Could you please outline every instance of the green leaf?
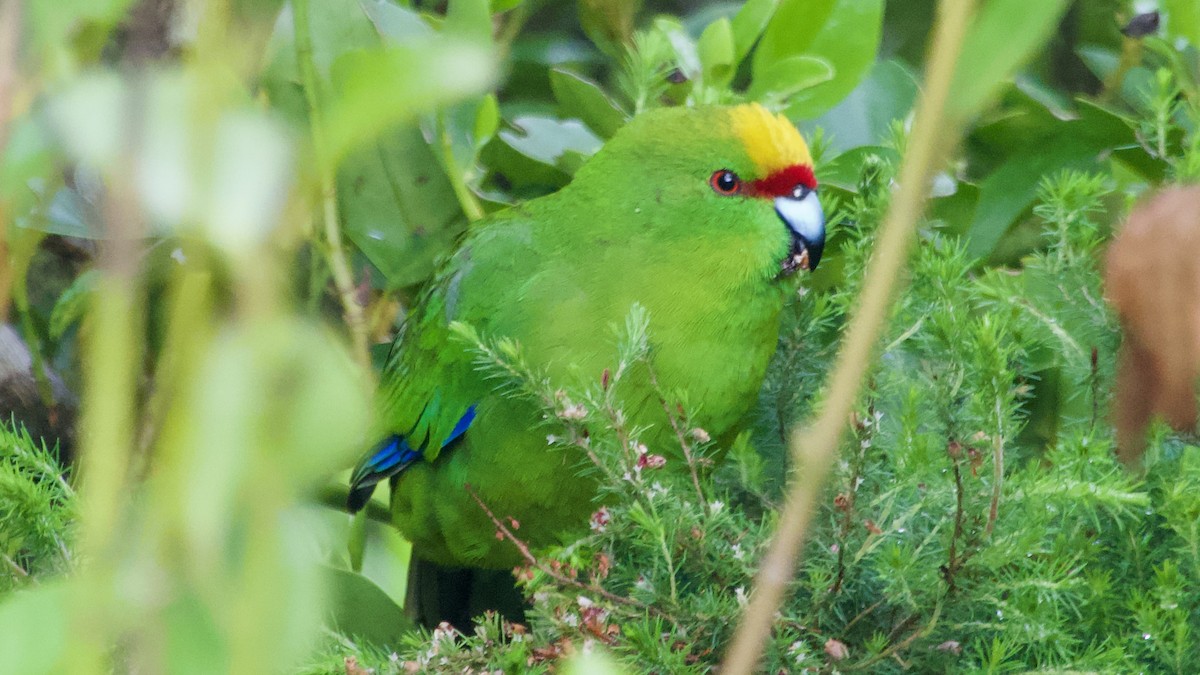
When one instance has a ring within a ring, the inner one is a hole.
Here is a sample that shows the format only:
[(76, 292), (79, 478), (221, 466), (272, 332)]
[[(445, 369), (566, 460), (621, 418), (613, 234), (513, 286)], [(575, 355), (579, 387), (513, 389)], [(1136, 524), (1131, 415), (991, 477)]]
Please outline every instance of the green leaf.
[(711, 85), (726, 85), (732, 78), (736, 67), (734, 39), (730, 20), (722, 16), (708, 25), (703, 32), (697, 44), (697, 48), (703, 71), (704, 81)]
[(450, 0), (442, 30), (443, 34), (474, 43), (480, 47), (490, 47), (492, 40), (492, 28), (491, 13), (488, 0)]
[(490, 93), (483, 97), (476, 111), (473, 130), (473, 141), (477, 151), (494, 137), (499, 127), (500, 117), (498, 101), (495, 94)]
[(1160, 4), (1166, 13), (1166, 34), (1172, 38), (1181, 37), (1187, 40), (1194, 46), (1200, 47), (1200, 4), (1193, 0), (1162, 0)]
[(817, 171), (818, 180), (822, 186), (833, 186), (848, 192), (857, 192), (864, 162), (870, 157), (878, 157), (886, 160), (895, 165), (899, 163), (899, 155), (894, 149), (882, 146), (863, 145), (841, 154), (827, 162), (820, 164)]
[(859, 146), (880, 144), (890, 138), (892, 121), (905, 119), (911, 111), (918, 89), (916, 79), (906, 66), (895, 59), (876, 63), (870, 73), (850, 94), (832, 109), (814, 120), (800, 122), (801, 129), (808, 132), (818, 127), (824, 130), (830, 149), (836, 152), (845, 152)]
[(731, 26), (734, 44), (734, 63), (740, 63), (749, 53), (762, 34), (775, 12), (780, 0), (748, 0), (732, 19)]
[[(1033, 205), (1043, 176), (1066, 169), (1096, 170), (1114, 148), (1139, 148), (1131, 121), (1085, 101), (1077, 101), (1079, 120), (1060, 120), (1042, 105), (1013, 88), (1006, 96), (1010, 109), (1009, 115), (977, 129), (972, 140), (980, 159), (974, 164), (986, 168), (983, 159), (999, 160), (997, 165), (979, 184), (979, 201), (967, 232), (967, 253), (974, 257), (987, 258), (1016, 221)], [(1128, 153), (1123, 160), (1148, 172), (1154, 170), (1153, 161), (1140, 150)]]
[(348, 156), (338, 172), (339, 206), (347, 236), (383, 274), (389, 287), (406, 287), (427, 278), (432, 271), (434, 260), (449, 249), (466, 224), (450, 184), (433, 153), (417, 128), (412, 126), (392, 131)]
[(49, 325), (49, 338), (54, 341), (59, 340), (69, 327), (83, 316), (87, 309), (99, 275), (97, 271), (93, 269), (85, 272), (76, 277), (68, 288), (60, 295), (55, 303), (51, 313)]
[(517, 131), (504, 130), (499, 133), (499, 138), (523, 155), (546, 165), (557, 166), (565, 153), (572, 151), (587, 155), (593, 154), (601, 147), (602, 142), (582, 125), (571, 120), (562, 121), (538, 116), (523, 116), (515, 119), (512, 124)]
[(578, 118), (602, 138), (610, 138), (629, 118), (595, 83), (583, 77), (561, 69), (555, 68), (550, 71), (550, 85), (561, 112), (566, 117)]
[(833, 65), (821, 58), (803, 55), (795, 55), (779, 60), (756, 76), (748, 92), (749, 97), (770, 104), (781, 103), (794, 97), (807, 90), (832, 80), (835, 74)]
[(393, 44), (404, 44), (409, 40), (430, 38), (436, 31), (415, 11), (386, 0), (359, 0), (361, 7), (381, 38)]
[(26, 24), (30, 29), (27, 36), (22, 30), (22, 42), (42, 58), (31, 60), (40, 61), (41, 73), (48, 81), (65, 74), (73, 74), (80, 64), (87, 64), (99, 57), (108, 40), (110, 32), (125, 16), (133, 0), (31, 0), (23, 3), (27, 13)]
[(332, 72), (336, 93), (328, 108), (327, 131), (330, 155), (336, 160), (348, 151), (395, 125), (412, 120), (418, 115), (487, 90), (496, 76), (492, 54), (471, 42), (436, 39), (421, 45), (365, 50), (351, 50), (341, 55), (334, 64)]
[(1019, 67), (1047, 40), (1067, 5), (1066, 0), (989, 0), (978, 12), (966, 36), (962, 52), (959, 57), (947, 106), (948, 112), (961, 119), (968, 118), (982, 109), (1011, 74)]
[(776, 64), (790, 57), (805, 56), (825, 61), (833, 72), (826, 82), (806, 88), (788, 103), (787, 114), (794, 119), (807, 119), (825, 112), (852, 91), (874, 62), (880, 41), (884, 4), (882, 0), (783, 0), (765, 30), (753, 60), (753, 91), (764, 91), (756, 80), (781, 77), (775, 69)]
[(342, 569), (325, 566), (323, 571), (330, 598), (329, 604), (333, 626), (342, 633), (359, 638), (371, 644), (386, 645), (398, 643), (406, 632), (414, 630), (415, 626), (400, 607), (377, 585), (362, 575)]
[[(380, 45), (379, 32), (368, 18), (367, 3), (360, 4), (359, 0), (323, 0), (309, 3), (313, 63), (319, 75), (328, 77), (330, 69), (339, 56), (348, 50), (372, 48)], [(293, 25), (291, 21), (279, 21), (268, 45), (270, 63), (264, 74), (266, 80), (300, 82), (299, 71), (297, 67)]]
[(63, 672), (63, 661), (67, 654), (68, 642), (68, 611), (70, 597), (68, 585), (60, 582), (41, 585), (32, 589), (13, 592), (0, 603), (0, 661), (7, 671), (24, 675), (36, 675)]

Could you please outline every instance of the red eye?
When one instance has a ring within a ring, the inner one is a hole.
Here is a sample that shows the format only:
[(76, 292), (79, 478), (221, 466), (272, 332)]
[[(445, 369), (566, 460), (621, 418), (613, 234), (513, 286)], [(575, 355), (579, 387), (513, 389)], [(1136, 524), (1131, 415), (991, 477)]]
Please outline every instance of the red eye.
[(712, 175), (710, 179), (710, 185), (717, 194), (724, 195), (733, 195), (739, 193), (741, 189), (741, 181), (737, 175), (731, 171), (727, 170), (719, 170)]

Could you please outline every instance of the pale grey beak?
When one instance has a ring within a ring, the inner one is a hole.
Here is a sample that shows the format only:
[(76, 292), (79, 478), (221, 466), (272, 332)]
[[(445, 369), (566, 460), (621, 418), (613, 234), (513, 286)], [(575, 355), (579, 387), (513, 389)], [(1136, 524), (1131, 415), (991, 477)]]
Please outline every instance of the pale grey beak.
[[(821, 257), (825, 242), (825, 219), (816, 191), (804, 186), (797, 186), (791, 196), (775, 198), (775, 210), (792, 233), (794, 249), (799, 245), (807, 253), (809, 270), (815, 270)], [(793, 250), (798, 254), (799, 250)]]

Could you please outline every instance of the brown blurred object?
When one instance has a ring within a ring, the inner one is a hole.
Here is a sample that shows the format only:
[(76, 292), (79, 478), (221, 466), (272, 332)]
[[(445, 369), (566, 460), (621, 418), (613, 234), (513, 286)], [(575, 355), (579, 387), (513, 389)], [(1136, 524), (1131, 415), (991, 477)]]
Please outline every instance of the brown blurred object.
[(47, 370), (46, 375), (53, 390), (54, 404), (48, 408), (39, 393), (38, 385), (33, 373), (34, 362), (30, 351), (16, 330), (10, 325), (0, 324), (0, 423), (8, 424), (14, 421), (25, 428), (33, 439), (42, 441), (52, 450), (57, 445), (58, 460), (64, 465), (69, 464), (72, 458), (75, 439), (75, 422), (77, 415), (77, 400), (55, 372)]
[(1109, 247), (1105, 274), (1106, 294), (1118, 314), (1125, 334), (1118, 365), (1115, 415), (1118, 458), (1129, 466), (1141, 458), (1145, 447), (1145, 432), (1153, 416), (1160, 415), (1176, 430), (1193, 429), (1197, 420), (1195, 384), (1200, 372), (1200, 187), (1170, 187), (1136, 207)]

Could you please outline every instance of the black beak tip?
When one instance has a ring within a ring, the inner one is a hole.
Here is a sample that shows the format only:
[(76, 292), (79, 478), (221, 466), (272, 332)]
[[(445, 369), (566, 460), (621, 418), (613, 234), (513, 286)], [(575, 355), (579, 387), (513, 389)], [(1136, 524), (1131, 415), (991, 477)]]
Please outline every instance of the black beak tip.
[(811, 272), (816, 270), (822, 256), (824, 247), (824, 243), (823, 239), (815, 242), (809, 242), (802, 239), (802, 241), (808, 254), (809, 264), (809, 271)]

